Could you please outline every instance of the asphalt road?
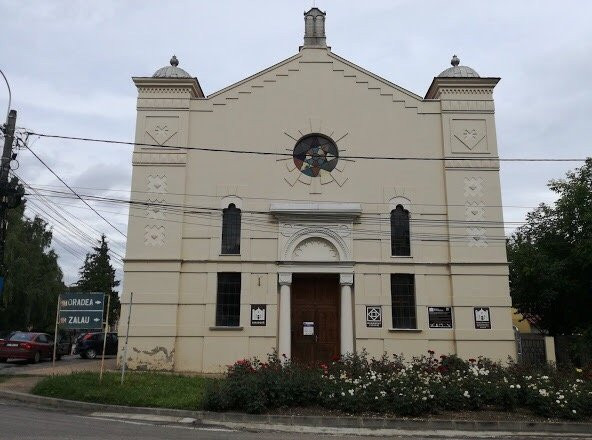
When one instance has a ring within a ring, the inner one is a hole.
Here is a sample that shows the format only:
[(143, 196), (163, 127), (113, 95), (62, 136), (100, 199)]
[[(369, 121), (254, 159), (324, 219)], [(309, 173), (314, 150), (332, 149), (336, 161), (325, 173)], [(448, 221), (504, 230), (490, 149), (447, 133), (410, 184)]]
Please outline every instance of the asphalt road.
[[(5, 440), (103, 440), (136, 439), (148, 440), (167, 439), (183, 440), (187, 439), (212, 440), (276, 440), (280, 439), (291, 440), (334, 439), (353, 440), (363, 438), (358, 436), (349, 436), (291, 433), (270, 433), (238, 431), (223, 428), (166, 426), (134, 421), (124, 421), (72, 414), (28, 406), (20, 406), (11, 402), (0, 402), (0, 439)], [(561, 437), (554, 435), (547, 437), (536, 436), (494, 437), (498, 439), (549, 439), (580, 440), (585, 437)], [(474, 438), (470, 436), (429, 437), (431, 439), (445, 439), (449, 440)], [(392, 438), (423, 440), (415, 436), (404, 436), (402, 437), (387, 437)]]

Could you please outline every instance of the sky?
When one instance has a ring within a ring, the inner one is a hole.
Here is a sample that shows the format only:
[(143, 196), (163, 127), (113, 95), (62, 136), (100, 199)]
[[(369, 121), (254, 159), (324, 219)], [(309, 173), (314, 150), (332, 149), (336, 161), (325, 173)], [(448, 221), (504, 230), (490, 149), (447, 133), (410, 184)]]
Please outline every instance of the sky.
[[(36, 132), (134, 141), (136, 92), (131, 76), (148, 76), (167, 63), (175, 53), (182, 68), (198, 78), (206, 96), (295, 54), (302, 43), (304, 26), (303, 12), (312, 6), (312, 0), (230, 0), (200, 1), (103, 0), (94, 3), (83, 0), (0, 0), (0, 66), (12, 88), (12, 107), (18, 111), (17, 126)], [(373, 0), (369, 1), (317, 0), (315, 5), (327, 12), (327, 41), (335, 53), (423, 97), (435, 75), (448, 67), (453, 53), (483, 76), (502, 77), (494, 92), (499, 157), (587, 157), (592, 151), (587, 133), (592, 119), (592, 89), (587, 82), (592, 75), (592, 1), (549, 1)], [(31, 138), (31, 148), (74, 189), (79, 193), (128, 198), (131, 179), (131, 147), (104, 144)], [(56, 248), (67, 285), (76, 281), (86, 253), (101, 233), (105, 233), (115, 253), (125, 255), (125, 238), (79, 202), (55, 198), (58, 212), (86, 233), (85, 238), (73, 235), (65, 220), (38, 200), (30, 204), (26, 214), (44, 213), (53, 227)], [(503, 163), (500, 168), (505, 221), (522, 222), (529, 208), (555, 199), (546, 184), (550, 179), (562, 177), (578, 163)], [(63, 191), (61, 184), (29, 151), (21, 151), (13, 166), (17, 175), (34, 187)], [(95, 208), (121, 231), (126, 231), (127, 207), (92, 203)], [(4, 119), (9, 94), (0, 79), (0, 120)], [(116, 261), (119, 278), (122, 266)]]

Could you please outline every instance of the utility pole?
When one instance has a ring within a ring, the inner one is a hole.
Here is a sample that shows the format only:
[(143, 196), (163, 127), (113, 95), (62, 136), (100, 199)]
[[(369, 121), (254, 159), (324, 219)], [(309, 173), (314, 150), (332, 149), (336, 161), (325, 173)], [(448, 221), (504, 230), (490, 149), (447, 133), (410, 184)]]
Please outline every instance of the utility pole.
[(13, 147), (17, 113), (15, 110), (10, 110), (4, 128), (4, 145), (1, 159), (0, 160), (0, 284), (0, 296), (2, 291), (5, 277), (4, 255), (7, 227), (7, 217), (8, 209), (14, 208), (20, 204), (23, 193), (22, 188), (18, 186), (16, 179), (9, 182), (10, 163), (17, 156), (13, 152)]

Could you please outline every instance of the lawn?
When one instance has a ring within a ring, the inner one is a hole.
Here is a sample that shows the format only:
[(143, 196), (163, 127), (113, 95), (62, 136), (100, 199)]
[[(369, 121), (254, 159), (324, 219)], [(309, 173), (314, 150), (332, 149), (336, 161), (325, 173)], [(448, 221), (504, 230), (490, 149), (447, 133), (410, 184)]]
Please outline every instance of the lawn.
[(32, 393), (37, 395), (98, 403), (131, 406), (156, 407), (195, 410), (201, 409), (204, 387), (211, 379), (200, 377), (192, 377), (169, 374), (142, 372), (131, 372), (126, 374), (124, 384), (120, 385), (120, 375), (116, 373), (104, 373), (103, 382), (99, 384), (98, 373), (83, 372), (49, 377), (44, 379), (35, 386)]

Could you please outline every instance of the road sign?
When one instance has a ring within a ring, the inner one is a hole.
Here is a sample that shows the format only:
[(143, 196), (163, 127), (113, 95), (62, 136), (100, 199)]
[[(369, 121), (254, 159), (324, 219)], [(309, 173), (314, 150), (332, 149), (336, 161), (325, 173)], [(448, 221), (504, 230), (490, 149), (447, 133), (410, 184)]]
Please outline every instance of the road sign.
[(58, 322), (62, 326), (69, 329), (101, 329), (103, 323), (104, 293), (73, 292), (60, 294), (60, 305)]
[(59, 323), (62, 327), (66, 327), (70, 329), (101, 329), (103, 320), (103, 310), (99, 311), (61, 311), (60, 314)]

